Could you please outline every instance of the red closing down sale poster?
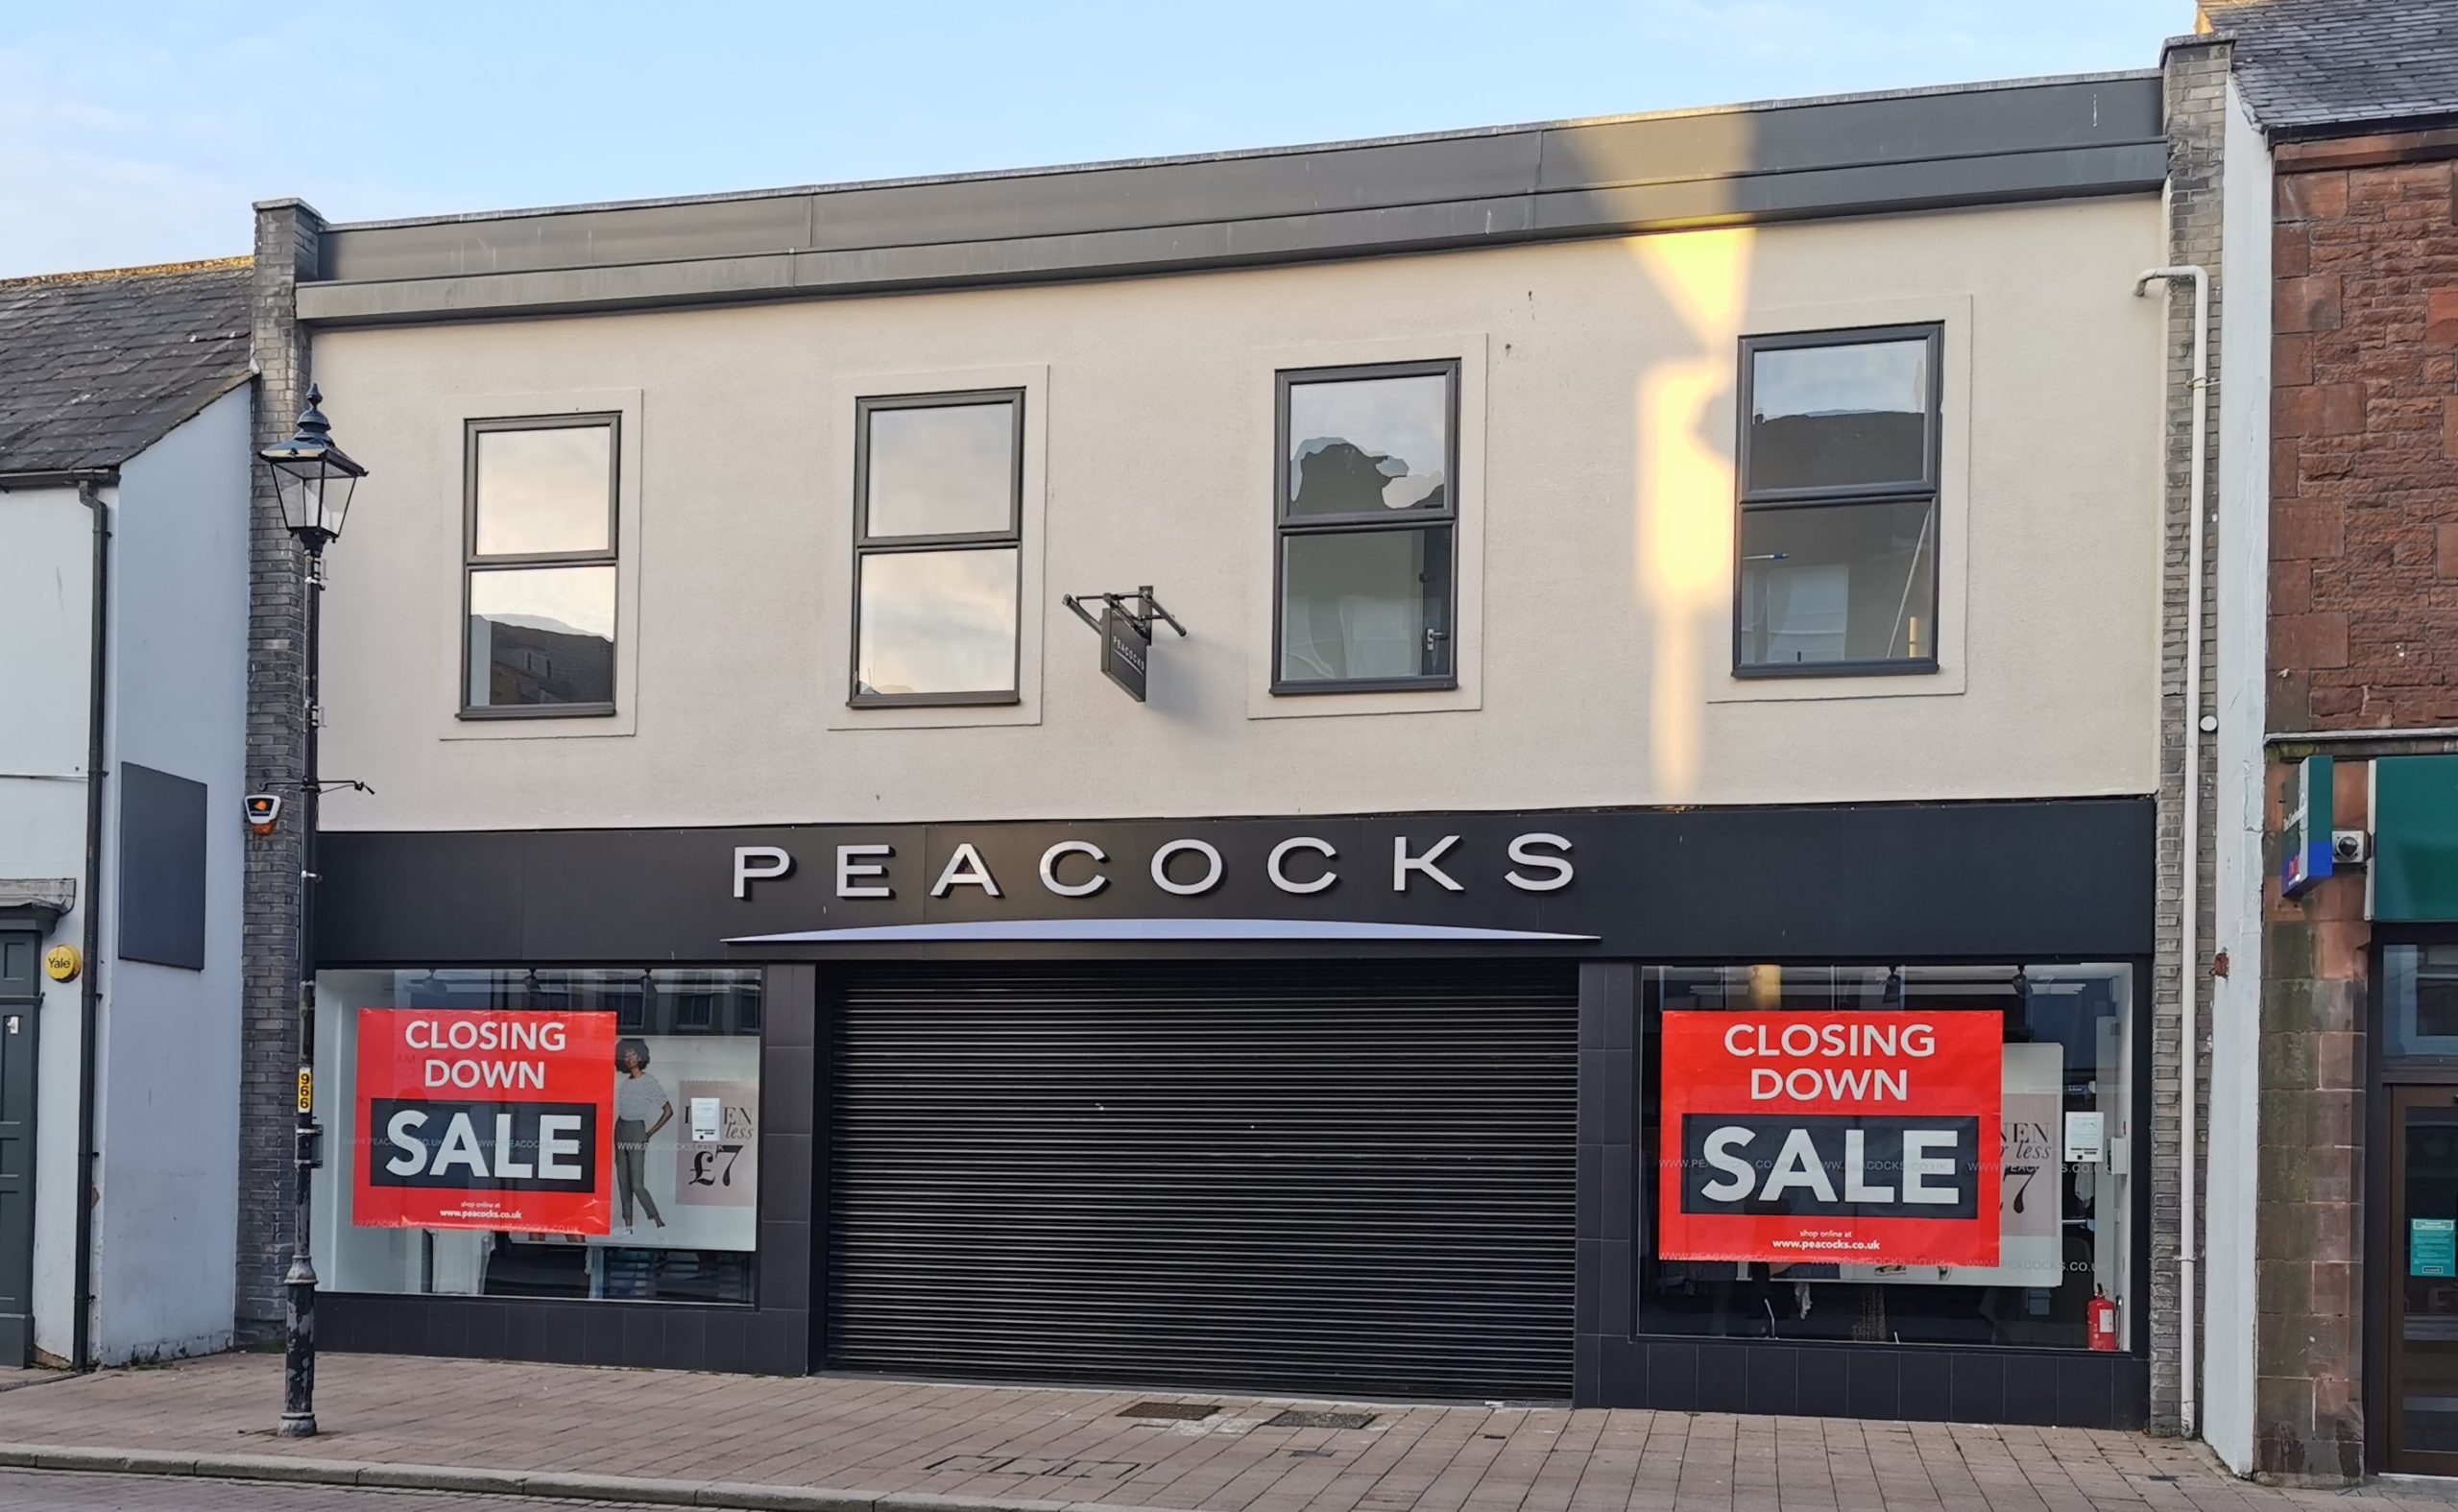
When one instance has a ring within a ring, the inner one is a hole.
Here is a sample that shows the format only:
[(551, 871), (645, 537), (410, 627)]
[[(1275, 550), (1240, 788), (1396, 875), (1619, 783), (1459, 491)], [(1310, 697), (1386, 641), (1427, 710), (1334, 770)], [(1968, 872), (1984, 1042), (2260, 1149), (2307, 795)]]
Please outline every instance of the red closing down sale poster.
[(365, 1008), (358, 1015), (356, 1139), (353, 1153), (353, 1221), (357, 1226), (497, 1230), (595, 1235), (611, 1232), (615, 1015), (604, 1012), (468, 1012)]
[(1994, 1265), (1999, 1260), (2000, 1106), (2002, 1098), (2002, 1019), (1994, 1013), (1886, 1011), (1847, 1013), (1668, 1012), (1663, 1016), (1661, 1159), (1656, 1252), (1662, 1259), (1804, 1263)]

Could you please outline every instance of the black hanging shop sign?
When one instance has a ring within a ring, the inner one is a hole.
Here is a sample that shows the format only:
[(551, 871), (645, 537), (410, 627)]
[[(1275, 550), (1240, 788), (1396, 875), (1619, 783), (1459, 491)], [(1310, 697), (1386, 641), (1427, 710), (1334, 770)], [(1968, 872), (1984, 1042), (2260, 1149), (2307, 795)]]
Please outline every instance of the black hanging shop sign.
[[(1063, 595), (1063, 603), (1101, 637), (1101, 672), (1138, 703), (1146, 702), (1153, 624), (1156, 620), (1167, 623), (1183, 638), (1187, 630), (1155, 599), (1151, 585), (1141, 586), (1132, 593), (1106, 592), (1087, 595)], [(1098, 601), (1103, 609), (1097, 620), (1086, 608), (1087, 601)]]
[(1148, 630), (1113, 603), (1105, 606), (1101, 618), (1103, 641), (1102, 672), (1139, 704), (1146, 700), (1149, 655), (1153, 640)]

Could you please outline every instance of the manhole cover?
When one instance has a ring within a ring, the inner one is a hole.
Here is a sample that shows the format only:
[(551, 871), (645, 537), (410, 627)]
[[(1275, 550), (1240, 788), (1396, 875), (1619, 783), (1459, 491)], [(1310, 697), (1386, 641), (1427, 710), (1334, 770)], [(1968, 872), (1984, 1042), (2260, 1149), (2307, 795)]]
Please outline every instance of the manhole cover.
[(1210, 1404), (1148, 1401), (1131, 1404), (1115, 1414), (1121, 1417), (1178, 1421), (1200, 1421), (1215, 1415), (1219, 1409), (1217, 1404)]
[(1297, 1410), (1286, 1410), (1262, 1425), (1266, 1428), (1301, 1428), (1344, 1429), (1364, 1428), (1374, 1421), (1374, 1414), (1364, 1412)]

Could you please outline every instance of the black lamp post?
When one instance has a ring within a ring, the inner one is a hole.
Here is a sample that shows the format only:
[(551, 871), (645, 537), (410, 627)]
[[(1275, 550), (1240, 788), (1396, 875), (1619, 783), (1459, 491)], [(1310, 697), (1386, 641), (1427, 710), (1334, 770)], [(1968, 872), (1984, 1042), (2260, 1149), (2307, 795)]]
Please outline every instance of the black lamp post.
[(319, 1161), (320, 1127), (312, 1115), (315, 1052), (315, 914), (318, 811), (322, 787), (318, 760), (322, 552), (340, 535), (353, 488), (368, 470), (332, 444), (318, 388), (311, 386), (294, 437), (259, 452), (278, 497), (283, 522), (305, 555), (307, 592), (303, 698), (303, 747), (300, 788), (302, 859), (297, 948), (300, 987), (297, 1005), (298, 1063), (294, 1162), (293, 1254), (286, 1276), (285, 1402), (278, 1431), (284, 1437), (310, 1437), (317, 1432), (314, 1405), (316, 1275), (311, 1262), (311, 1174)]

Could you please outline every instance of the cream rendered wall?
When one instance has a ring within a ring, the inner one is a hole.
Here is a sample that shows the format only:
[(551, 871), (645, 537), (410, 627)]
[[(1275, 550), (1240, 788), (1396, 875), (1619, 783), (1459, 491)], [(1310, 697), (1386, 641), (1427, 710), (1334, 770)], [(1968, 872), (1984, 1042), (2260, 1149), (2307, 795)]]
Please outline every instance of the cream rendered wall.
[[(93, 519), (73, 488), (0, 492), (0, 645), (11, 652), (5, 697), (12, 717), (0, 717), (0, 876), (15, 878), (75, 878), (79, 906), (60, 918), (43, 943), (82, 946), (91, 881), (85, 875), (86, 788), (90, 704)], [(37, 1026), (33, 1298), (36, 1350), (64, 1361), (73, 1338), (79, 1080), (82, 982), (59, 983), (44, 979)], [(107, 505), (116, 491), (100, 491)]]
[[(122, 466), (111, 566), (108, 737), (113, 773), (133, 761), (207, 786), (205, 967), (196, 971), (118, 957), (121, 782), (107, 788), (104, 952), (109, 964), (99, 1032), (93, 1350), (99, 1364), (218, 1351), (231, 1342), (237, 1232), (241, 983), (240, 952), (250, 517), (252, 386), (238, 386)], [(74, 1109), (73, 1079), (58, 1102)]]
[[(2131, 294), (2161, 248), (2158, 202), (2142, 197), (1096, 283), (630, 315), (320, 333), (313, 362), (340, 437), (374, 471), (329, 561), (326, 772), (374, 784), (326, 804), (331, 828), (421, 828), (1313, 812), (2147, 793), (2155, 786), (2159, 306)], [(1743, 685), (1730, 678), (1733, 391), (1739, 334), (1919, 320), (1947, 323), (1940, 675)], [(1410, 355), (1463, 361), (1461, 690), (1284, 701), (1268, 698), (1272, 368)], [(1028, 588), (1026, 705), (939, 716), (928, 729), (844, 708), (851, 394), (962, 384), (984, 371), (1036, 390), (1046, 564)], [(631, 431), (621, 719), (456, 725), (463, 419), (592, 406), (623, 408)], [(1138, 709), (1097, 675), (1095, 642), (1057, 596), (1147, 582), (1193, 633), (1156, 646), (1153, 703)]]

